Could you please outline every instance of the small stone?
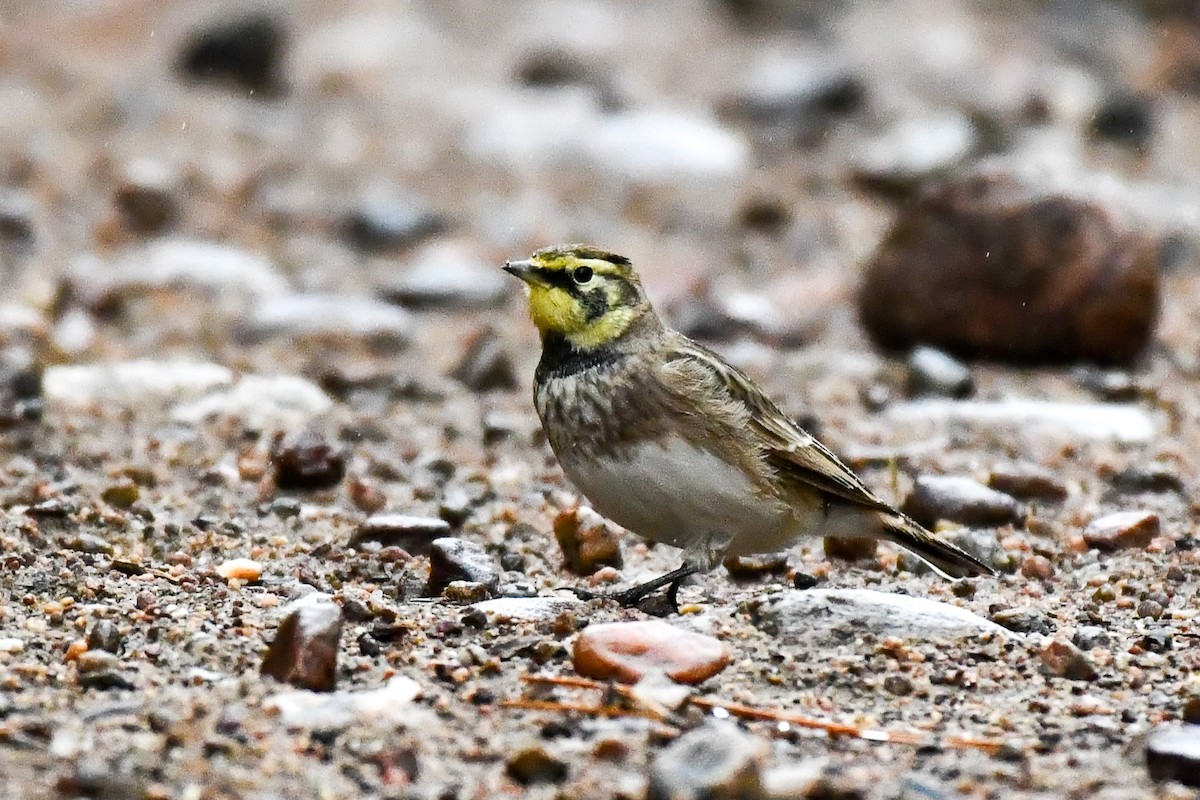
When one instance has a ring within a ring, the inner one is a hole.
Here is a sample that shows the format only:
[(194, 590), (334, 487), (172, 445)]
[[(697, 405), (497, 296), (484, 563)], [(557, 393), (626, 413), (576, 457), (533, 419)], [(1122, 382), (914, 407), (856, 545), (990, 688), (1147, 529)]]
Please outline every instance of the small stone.
[[(357, 509), (366, 513), (374, 515), (381, 511), (387, 504), (387, 496), (378, 486), (375, 482), (361, 477), (352, 477), (347, 484), (347, 494)], [(239, 462), (239, 472), (241, 466)]]
[(631, 110), (606, 115), (585, 128), (579, 141), (580, 155), (599, 171), (616, 178), (664, 185), (687, 180), (732, 180), (750, 166), (750, 148), (742, 136), (706, 117), (662, 110)]
[(883, 687), (888, 693), (898, 696), (908, 696), (913, 692), (914, 688), (912, 683), (908, 678), (898, 675), (890, 675), (884, 678)]
[(19, 653), (24, 650), (25, 646), (24, 640), (13, 637), (0, 637), (0, 653), (9, 654)]
[(1012, 637), (1008, 630), (965, 609), (923, 598), (869, 590), (843, 589), (810, 589), (806, 591), (781, 594), (754, 610), (754, 624), (768, 634), (777, 637), (780, 644), (839, 645), (868, 633), (881, 637), (891, 636), (939, 641), (975, 636)]
[(553, 523), (554, 534), (562, 552), (568, 568), (577, 575), (591, 575), (603, 566), (622, 567), (623, 563), (619, 534), (610, 527), (606, 520), (593, 510), (584, 506), (565, 511), (557, 515)]
[(788, 557), (786, 553), (772, 553), (770, 554), (755, 554), (735, 556), (728, 556), (723, 563), (731, 578), (735, 580), (752, 580), (768, 575), (785, 575), (788, 570)]
[(1110, 482), (1112, 490), (1115, 494), (1168, 493), (1184, 494), (1184, 485), (1177, 472), (1162, 464), (1134, 465), (1122, 470), (1112, 477)]
[(378, 514), (370, 517), (361, 524), (349, 542), (349, 546), (356, 547), (366, 542), (377, 542), (385, 547), (392, 546), (399, 547), (413, 555), (429, 555), (433, 541), (446, 535), (451, 529), (450, 524), (439, 518), (410, 516), (398, 514)]
[(535, 744), (521, 749), (508, 758), (506, 764), (506, 772), (508, 776), (523, 786), (542, 783), (560, 783), (568, 777), (568, 767), (564, 761), (548, 752), (543, 746)]
[(125, 478), (105, 488), (100, 497), (107, 503), (115, 508), (128, 509), (139, 500), (140, 489), (132, 480)]
[(246, 582), (253, 582), (260, 579), (263, 571), (262, 565), (258, 562), (248, 558), (233, 558), (225, 561), (218, 565), (215, 570), (218, 575), (227, 580), (238, 580)]
[(734, 121), (746, 121), (766, 128), (768, 133), (782, 133), (791, 140), (801, 144), (816, 144), (833, 123), (863, 107), (867, 89), (862, 76), (849, 67), (826, 61), (808, 61), (769, 54), (753, 67), (737, 93), (720, 103), (721, 116)]
[(871, 259), (859, 298), (862, 320), (873, 339), (884, 348), (903, 349), (926, 343), (959, 355), (1025, 363), (1092, 362), (1102, 364), (1128, 364), (1143, 351), (1154, 329), (1160, 302), (1156, 252), (1141, 233), (1125, 228), (1108, 209), (1092, 201), (1034, 191), (1004, 173), (984, 172), (930, 186), (904, 210)]
[(114, 547), (109, 541), (95, 534), (84, 532), (79, 532), (69, 540), (67, 545), (69, 549), (85, 553), (110, 555), (114, 552)]
[(1146, 741), (1146, 759), (1149, 776), (1156, 781), (1175, 781), (1185, 786), (1200, 787), (1200, 725), (1169, 726), (1159, 725), (1151, 732)]
[(1156, 620), (1162, 617), (1165, 612), (1165, 610), (1162, 604), (1153, 600), (1144, 600), (1138, 606), (1136, 610), (1137, 617), (1142, 618), (1148, 618)]
[(189, 81), (222, 85), (244, 92), (269, 96), (277, 94), (285, 88), (282, 73), (287, 37), (282, 21), (269, 14), (254, 13), (238, 18), (218, 21), (191, 33), (182, 46), (178, 64), (179, 73)]
[(327, 394), (308, 380), (295, 376), (282, 375), (276, 376), (246, 375), (231, 387), (220, 389), (192, 402), (179, 405), (172, 409), (171, 416), (174, 421), (191, 425), (195, 425), (212, 420), (237, 420), (248, 430), (260, 431), (273, 428), (289, 429), (302, 426), (329, 411), (334, 404)]
[(1159, 516), (1153, 512), (1139, 511), (1124, 511), (1110, 514), (1095, 520), (1088, 524), (1083, 533), (1084, 541), (1093, 549), (1109, 551), (1130, 548), (1142, 549), (1148, 546), (1154, 538), (1160, 534), (1161, 525)]
[(484, 329), (469, 339), (465, 345), (463, 357), (451, 373), (452, 377), (473, 391), (480, 392), (495, 390), (510, 390), (518, 387), (515, 367), (507, 351), (492, 329)]
[(464, 246), (451, 242), (438, 242), (425, 247), (385, 285), (380, 289), (384, 298), (401, 305), (416, 308), (465, 308), (493, 306), (502, 303), (509, 294), (509, 287), (501, 270), (482, 255)]
[(1054, 502), (1065, 500), (1068, 494), (1066, 485), (1049, 471), (1030, 465), (1013, 465), (996, 468), (989, 474), (988, 487), (1023, 501), (1040, 500)]
[(304, 429), (300, 433), (282, 437), (272, 446), (271, 459), (275, 469), (275, 483), (282, 490), (315, 490), (332, 488), (342, 481), (346, 471), (346, 460), (343, 451), (330, 443), (321, 433), (311, 429)]
[(793, 587), (798, 590), (805, 591), (814, 588), (819, 585), (820, 581), (817, 577), (807, 573), (797, 572), (793, 577)]
[(592, 67), (583, 55), (558, 47), (541, 47), (524, 55), (514, 71), (514, 78), (521, 85), (540, 88), (557, 88), (569, 86), (577, 86), (601, 88), (601, 78)]
[(659, 620), (593, 624), (582, 631), (574, 644), (573, 659), (576, 672), (583, 676), (604, 680), (613, 679), (626, 683), (635, 683), (651, 670), (662, 670), (673, 680), (682, 683), (697, 684), (720, 672), (729, 664), (729, 653), (725, 645), (715, 638), (683, 629)]
[(945, 173), (962, 163), (977, 146), (977, 136), (971, 120), (959, 112), (948, 111), (902, 120), (874, 140), (866, 143), (855, 157), (852, 169), (858, 181), (864, 186), (888, 193), (906, 194), (934, 176)]
[(1100, 675), (1084, 653), (1072, 643), (1062, 639), (1054, 639), (1042, 647), (1039, 654), (1043, 664), (1050, 674), (1071, 680), (1086, 681), (1095, 681)]
[(177, 198), (180, 187), (178, 177), (163, 163), (142, 159), (133, 162), (126, 167), (115, 192), (114, 201), (124, 223), (130, 230), (140, 233), (157, 233), (174, 225), (180, 214), (179, 203)]
[[(266, 699), (263, 705), (265, 710), (279, 714), (286, 726), (328, 732), (340, 730), (354, 724), (371, 724), (380, 728), (394, 730), (398, 726), (412, 726), (415, 718), (410, 704), (421, 694), (421, 687), (410, 678), (402, 675), (391, 678), (383, 687), (362, 691), (318, 692), (302, 689), (280, 693)], [(421, 724), (428, 724), (428, 720), (421, 719)]]
[(1072, 641), (1076, 646), (1085, 651), (1089, 651), (1097, 647), (1107, 646), (1110, 643), (1111, 639), (1107, 631), (1103, 628), (1097, 626), (1085, 625), (1078, 627), (1073, 637)]
[(42, 415), (43, 367), (30, 350), (22, 347), (11, 347), (0, 350), (0, 430), (10, 426), (38, 420)]
[(1079, 386), (1091, 392), (1103, 400), (1115, 402), (1129, 402), (1138, 399), (1142, 391), (1134, 377), (1127, 371), (1119, 369), (1105, 369), (1092, 365), (1081, 365), (1071, 369), (1071, 375)]
[(89, 650), (100, 650), (115, 654), (120, 654), (123, 643), (123, 638), (116, 624), (108, 620), (100, 620), (95, 623), (87, 636), (86, 643)]
[(1032, 433), (1071, 440), (1112, 441), (1123, 443), (1143, 443), (1151, 441), (1157, 434), (1157, 424), (1146, 411), (1134, 405), (1071, 403), (1017, 399), (993, 402), (926, 399), (912, 402), (891, 404), (886, 410), (887, 419), (894, 424), (931, 424), (939, 426), (983, 430), (993, 433), (999, 430), (1025, 435)]
[(823, 544), (823, 549), (826, 556), (832, 559), (838, 559), (852, 562), (872, 560), (877, 556), (877, 541), (870, 538), (832, 537), (824, 537)]
[(311, 593), (292, 603), (271, 644), (261, 666), (261, 674), (313, 691), (328, 692), (335, 688), (337, 671), (337, 658), (343, 619), (342, 611), (329, 594)]
[(449, 602), (461, 604), (475, 604), (486, 600), (496, 593), (483, 583), (474, 581), (457, 580), (449, 582), (442, 592), (442, 598)]
[(997, 612), (991, 615), (992, 621), (1014, 632), (1023, 633), (1050, 634), (1056, 629), (1054, 624), (1043, 612), (1030, 608), (1014, 608)]
[(471, 608), (484, 614), (487, 623), (499, 625), (554, 621), (564, 614), (578, 610), (582, 606), (582, 602), (572, 597), (502, 597), (475, 603)]
[(344, 295), (297, 294), (264, 298), (251, 308), (237, 324), (236, 337), (243, 342), (251, 343), (274, 337), (315, 340), (332, 343), (366, 341), (374, 345), (400, 346), (410, 339), (414, 324), (412, 318), (405, 310), (371, 297)]
[(1193, 696), (1188, 698), (1184, 703), (1181, 710), (1181, 719), (1186, 723), (1197, 725), (1200, 724), (1200, 696)]
[(649, 784), (646, 791), (646, 800), (765, 800), (767, 796), (762, 786), (762, 773), (768, 750), (763, 744), (728, 721), (710, 720), (701, 727), (686, 733), (659, 753), (650, 765)]
[(430, 544), (430, 570), (428, 590), (431, 595), (439, 595), (453, 581), (468, 581), (482, 584), (493, 594), (498, 590), (500, 575), (498, 566), (481, 545), (475, 542), (451, 537), (437, 538)]
[(1033, 555), (1028, 557), (1022, 562), (1020, 570), (1023, 577), (1045, 581), (1051, 579), (1055, 576), (1056, 572), (1054, 565), (1049, 559), (1044, 556), (1038, 555)]
[(903, 505), (903, 511), (925, 527), (932, 527), (941, 519), (966, 525), (985, 526), (996, 526), (1021, 523), (1025, 514), (1020, 504), (1012, 497), (989, 488), (969, 478), (954, 476), (919, 476), (913, 490)]
[(974, 383), (969, 368), (947, 354), (933, 348), (921, 346), (913, 349), (908, 358), (908, 394), (914, 397), (934, 396), (960, 399), (968, 397), (974, 393)]
[(1138, 640), (1138, 645), (1148, 652), (1159, 653), (1170, 652), (1173, 648), (1173, 636), (1170, 631), (1162, 630), (1148, 632)]
[(1153, 102), (1150, 98), (1123, 92), (1107, 98), (1091, 120), (1090, 132), (1093, 137), (1124, 145), (1138, 152), (1143, 152), (1150, 142), (1154, 133)]
[(6, 243), (24, 247), (33, 243), (35, 233), (33, 220), (35, 215), (36, 205), (32, 195), (24, 192), (2, 189), (0, 193), (0, 239)]
[(433, 212), (398, 187), (381, 185), (370, 188), (356, 207), (346, 215), (342, 226), (345, 238), (350, 245), (361, 251), (369, 253), (386, 253), (405, 249), (447, 229), (448, 223), (444, 217)]
[(43, 385), (46, 399), (49, 403), (70, 408), (83, 408), (96, 403), (111, 403), (123, 405), (143, 405), (154, 400), (175, 401), (198, 396), (214, 388), (232, 383), (232, 372), (227, 368), (218, 364), (140, 360), (105, 364), (67, 365), (50, 367), (44, 372)]

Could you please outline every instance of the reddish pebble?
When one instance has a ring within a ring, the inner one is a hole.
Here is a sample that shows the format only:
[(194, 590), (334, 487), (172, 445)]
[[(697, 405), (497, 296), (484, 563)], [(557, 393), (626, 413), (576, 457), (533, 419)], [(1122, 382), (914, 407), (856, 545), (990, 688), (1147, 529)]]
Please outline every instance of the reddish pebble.
[(577, 575), (590, 575), (605, 566), (621, 567), (623, 563), (619, 536), (598, 513), (587, 507), (580, 507), (560, 513), (553, 522), (553, 529), (569, 569)]
[(1034, 555), (1025, 559), (1021, 566), (1021, 574), (1025, 577), (1033, 579), (1048, 580), (1054, 577), (1055, 573), (1054, 565), (1046, 557), (1038, 555)]
[(723, 670), (729, 662), (729, 653), (720, 641), (712, 637), (682, 629), (661, 621), (642, 621), (602, 624), (587, 627), (575, 641), (573, 656), (575, 669), (581, 675), (603, 680), (614, 679), (626, 683), (635, 683), (651, 670), (660, 669), (677, 682), (692, 684), (700, 683)]
[(1095, 520), (1088, 525), (1083, 533), (1084, 540), (1090, 548), (1102, 550), (1113, 550), (1131, 548), (1146, 548), (1160, 532), (1160, 520), (1158, 515), (1152, 512), (1134, 511), (1126, 511), (1110, 514)]
[(869, 538), (857, 538), (825, 537), (823, 544), (825, 555), (829, 558), (848, 561), (861, 561), (875, 559), (877, 552), (877, 541)]

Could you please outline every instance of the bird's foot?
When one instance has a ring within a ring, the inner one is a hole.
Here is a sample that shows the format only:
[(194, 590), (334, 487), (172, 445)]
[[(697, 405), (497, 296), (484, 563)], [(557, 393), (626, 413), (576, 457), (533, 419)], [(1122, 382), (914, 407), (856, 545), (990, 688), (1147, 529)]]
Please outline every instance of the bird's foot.
[(588, 601), (598, 599), (611, 600), (626, 608), (638, 607), (643, 601), (665, 586), (667, 590), (664, 595), (670, 613), (678, 613), (678, 591), (683, 580), (699, 571), (696, 567), (685, 565), (673, 571), (625, 590), (611, 593), (600, 593), (580, 588), (570, 589), (582, 600)]

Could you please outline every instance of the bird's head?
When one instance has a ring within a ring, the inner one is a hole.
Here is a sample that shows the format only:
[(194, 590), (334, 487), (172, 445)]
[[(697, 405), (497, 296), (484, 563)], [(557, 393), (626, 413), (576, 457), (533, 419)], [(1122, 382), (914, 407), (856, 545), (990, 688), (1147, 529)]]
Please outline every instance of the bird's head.
[(543, 337), (560, 336), (577, 349), (587, 350), (612, 344), (627, 333), (635, 321), (651, 310), (629, 258), (584, 245), (562, 245), (540, 249), (527, 260), (506, 262), (504, 269), (526, 282), (531, 318)]

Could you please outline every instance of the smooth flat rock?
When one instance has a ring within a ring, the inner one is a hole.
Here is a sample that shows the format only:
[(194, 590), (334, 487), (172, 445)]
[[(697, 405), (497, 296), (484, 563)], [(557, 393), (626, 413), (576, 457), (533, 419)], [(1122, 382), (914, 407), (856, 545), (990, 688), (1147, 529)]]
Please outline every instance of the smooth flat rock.
[(965, 609), (924, 598), (869, 590), (849, 589), (816, 589), (788, 593), (758, 609), (756, 624), (785, 644), (838, 643), (848, 641), (862, 634), (933, 640), (942, 640), (976, 636), (1011, 637), (1012, 633), (1000, 626)]
[(145, 359), (125, 362), (54, 366), (46, 369), (42, 379), (43, 393), (48, 403), (78, 408), (101, 402), (121, 404), (143, 403), (157, 401), (180, 401), (198, 397), (216, 388), (230, 385), (233, 381), (233, 371), (218, 364), (203, 362), (159, 361)]
[(977, 429), (1002, 429), (1023, 432), (1031, 428), (1041, 431), (1056, 431), (1066, 436), (1097, 441), (1114, 441), (1124, 443), (1141, 443), (1153, 440), (1158, 428), (1150, 414), (1135, 405), (1074, 403), (1019, 399), (999, 401), (924, 400), (892, 405), (885, 412), (886, 419), (894, 423), (921, 423), (943, 425), (964, 425)]
[(284, 724), (290, 727), (329, 730), (344, 728), (355, 723), (370, 723), (382, 726), (401, 724), (409, 720), (408, 706), (421, 692), (421, 686), (407, 676), (395, 676), (380, 688), (360, 691), (317, 692), (303, 689), (278, 693), (266, 699), (263, 705), (264, 710), (279, 714)]
[(172, 417), (175, 421), (187, 424), (198, 424), (206, 420), (237, 417), (249, 428), (261, 430), (270, 427), (297, 427), (331, 409), (333, 402), (324, 391), (308, 380), (295, 376), (270, 376), (246, 375), (233, 386), (220, 389), (194, 401), (177, 405), (172, 411)]

